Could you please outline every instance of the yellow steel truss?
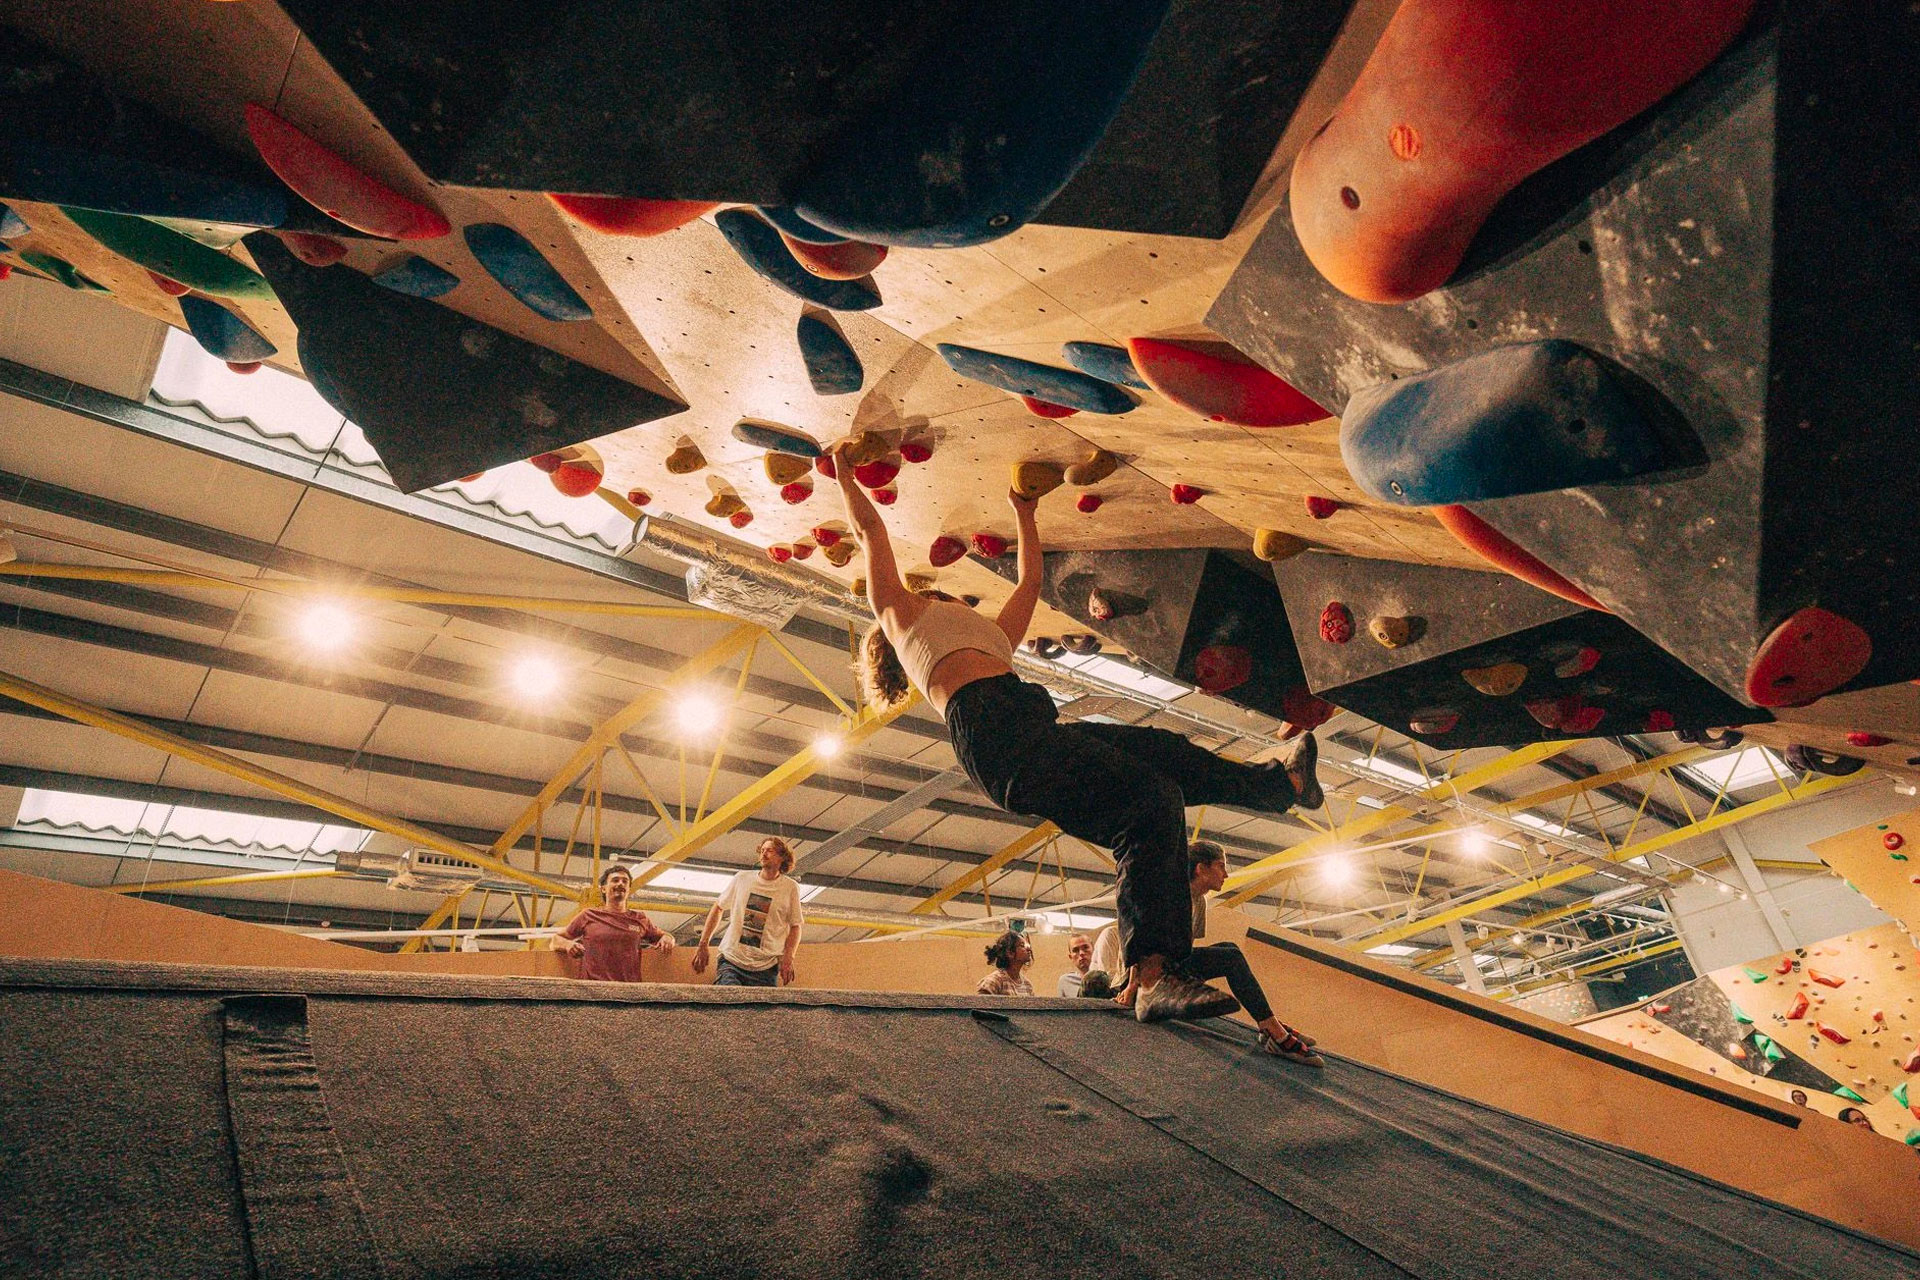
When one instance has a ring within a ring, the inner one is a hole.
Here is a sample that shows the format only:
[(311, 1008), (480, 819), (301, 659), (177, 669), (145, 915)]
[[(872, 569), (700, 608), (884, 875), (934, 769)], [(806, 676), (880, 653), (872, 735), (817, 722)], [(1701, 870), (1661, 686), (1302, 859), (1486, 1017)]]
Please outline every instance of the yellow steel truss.
[(912, 914), (930, 914), (941, 910), (944, 905), (976, 881), (984, 887), (991, 874), (1060, 834), (1059, 828), (1049, 821), (1017, 837), (980, 864), (970, 868), (959, 877), (911, 908)]

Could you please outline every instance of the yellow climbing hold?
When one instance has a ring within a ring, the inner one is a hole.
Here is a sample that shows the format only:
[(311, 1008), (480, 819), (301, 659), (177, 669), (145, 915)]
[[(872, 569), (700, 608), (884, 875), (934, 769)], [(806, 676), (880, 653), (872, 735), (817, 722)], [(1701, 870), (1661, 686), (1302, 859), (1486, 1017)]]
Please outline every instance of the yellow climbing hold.
[(1063, 473), (1066, 483), (1082, 487), (1096, 484), (1113, 474), (1118, 469), (1118, 459), (1111, 453), (1102, 449), (1095, 449), (1082, 461), (1068, 466)]
[(719, 518), (728, 518), (745, 508), (745, 503), (735, 493), (715, 493), (705, 505), (705, 510), (709, 515)]
[(1494, 697), (1507, 696), (1517, 690), (1527, 678), (1528, 669), (1523, 663), (1509, 662), (1486, 667), (1465, 669), (1460, 673), (1465, 681), (1483, 695)]
[(807, 459), (784, 453), (770, 452), (765, 455), (764, 466), (767, 477), (774, 485), (783, 486), (797, 481), (808, 475), (812, 469), (811, 462)]
[(1381, 615), (1370, 619), (1368, 626), (1369, 633), (1375, 641), (1385, 648), (1394, 649), (1406, 644), (1411, 640), (1413, 629), (1411, 621), (1405, 617)]
[(1273, 562), (1284, 561), (1308, 549), (1310, 544), (1304, 539), (1286, 532), (1259, 527), (1255, 532), (1253, 540), (1253, 551), (1256, 557), (1263, 561)]
[(679, 446), (668, 455), (665, 462), (666, 469), (670, 474), (681, 475), (690, 474), (704, 468), (707, 464), (703, 454), (697, 445), (688, 442)]
[(1056, 489), (1064, 482), (1064, 474), (1061, 468), (1054, 463), (1028, 460), (1015, 464), (1012, 469), (1012, 489), (1019, 497), (1035, 500)]

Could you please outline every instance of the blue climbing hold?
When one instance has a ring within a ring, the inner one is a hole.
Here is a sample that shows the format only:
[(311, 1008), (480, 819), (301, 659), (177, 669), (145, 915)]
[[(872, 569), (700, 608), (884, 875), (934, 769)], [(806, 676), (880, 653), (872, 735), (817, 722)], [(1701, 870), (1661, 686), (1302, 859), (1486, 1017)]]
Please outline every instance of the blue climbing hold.
[(1555, 339), (1503, 347), (1408, 378), (1377, 384), (1353, 394), (1341, 421), (1341, 453), (1355, 481), (1372, 496), (1397, 505), (1431, 507), (1627, 480), (1677, 464), (1649, 411), (1649, 393), (1633, 388), (1625, 371), (1598, 354), (1569, 341)]
[(505, 225), (481, 223), (468, 226), (462, 231), (467, 245), (482, 267), (520, 302), (546, 319), (561, 322), (583, 321), (592, 318), (593, 310), (523, 235)]
[(930, 248), (960, 247), (992, 241), (1029, 222), (1062, 190), (1090, 155), (1117, 114), (1170, 7), (1170, 0), (1110, 0), (1095, 6), (1044, 0), (1021, 0), (967, 12), (963, 23), (909, 78), (904, 93), (880, 101), (798, 185), (792, 207), (809, 222), (854, 239), (877, 244)]
[(1151, 389), (1135, 367), (1127, 348), (1091, 342), (1067, 342), (1063, 348), (1063, 353), (1069, 364), (1084, 373), (1107, 382), (1143, 390)]
[(862, 364), (849, 342), (835, 327), (815, 316), (803, 315), (797, 324), (797, 339), (810, 382), (816, 394), (826, 396), (857, 392), (863, 384), (864, 372)]
[(837, 281), (819, 277), (806, 270), (791, 253), (773, 225), (749, 210), (734, 207), (717, 213), (714, 222), (742, 259), (757, 273), (790, 294), (828, 310), (869, 310), (882, 304), (878, 293), (867, 280)]
[(734, 438), (760, 449), (806, 458), (819, 458), (824, 452), (819, 443), (803, 433), (773, 423), (752, 419), (741, 419), (731, 428)]
[(1062, 369), (1019, 358), (943, 343), (936, 348), (947, 365), (958, 375), (1022, 396), (1027, 396), (1067, 408), (1108, 415), (1124, 414), (1137, 406), (1137, 401), (1122, 389), (1109, 382), (1072, 370)]
[(758, 206), (761, 213), (780, 231), (795, 241), (808, 244), (827, 245), (847, 243), (849, 238), (816, 226), (802, 217), (789, 206), (764, 206)]
[(29, 224), (15, 211), (6, 205), (0, 203), (0, 240), (10, 240), (28, 234), (31, 230)]
[(372, 276), (374, 283), (403, 294), (424, 299), (438, 298), (450, 292), (460, 284), (459, 277), (419, 255), (410, 255), (402, 261)]
[(191, 333), (202, 348), (217, 359), (238, 363), (262, 362), (276, 353), (277, 348), (253, 329), (241, 318), (216, 302), (189, 293), (177, 299)]

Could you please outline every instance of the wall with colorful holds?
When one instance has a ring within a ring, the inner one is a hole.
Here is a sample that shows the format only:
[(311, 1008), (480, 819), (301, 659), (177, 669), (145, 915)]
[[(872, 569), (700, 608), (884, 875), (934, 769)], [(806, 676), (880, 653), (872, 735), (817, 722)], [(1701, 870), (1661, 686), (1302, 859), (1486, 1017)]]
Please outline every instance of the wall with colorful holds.
[(1920, 809), (1908, 809), (1812, 844), (1811, 851), (1875, 905), (1916, 932), (1920, 932)]

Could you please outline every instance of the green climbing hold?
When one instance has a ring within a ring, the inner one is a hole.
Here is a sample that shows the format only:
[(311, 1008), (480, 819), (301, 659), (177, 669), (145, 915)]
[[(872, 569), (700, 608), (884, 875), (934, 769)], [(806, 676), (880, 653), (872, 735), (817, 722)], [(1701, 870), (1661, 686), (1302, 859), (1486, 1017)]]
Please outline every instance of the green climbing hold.
[(1920, 1128), (1914, 1128), (1908, 1132), (1903, 1141), (1911, 1147), (1920, 1147)]
[(24, 262), (44, 273), (59, 283), (80, 291), (106, 291), (104, 287), (89, 279), (70, 263), (53, 255), (33, 250), (22, 250), (19, 255)]
[(76, 208), (62, 208), (67, 216), (103, 246), (135, 263), (190, 288), (213, 296), (256, 301), (273, 301), (275, 296), (265, 278), (238, 260), (168, 228), (142, 218)]
[(1910, 1106), (1907, 1082), (1902, 1082), (1891, 1091), (1891, 1096), (1896, 1103), (1904, 1108)]
[(1832, 1090), (1834, 1094), (1846, 1100), (1863, 1103), (1867, 1101), (1864, 1097), (1847, 1086), (1841, 1085)]
[(1889, 854), (1891, 860), (1903, 862), (1910, 861), (1907, 854), (1895, 852)]
[(1772, 1038), (1764, 1034), (1756, 1032), (1754, 1036), (1756, 1044), (1761, 1050), (1766, 1060), (1771, 1063), (1781, 1062), (1785, 1056), (1784, 1052)]
[(1733, 1016), (1737, 1023), (1752, 1025), (1753, 1019), (1742, 1010), (1736, 1003), (1731, 1006)]
[(1743, 971), (1746, 975), (1753, 983), (1758, 984), (1766, 982), (1770, 975), (1764, 972), (1748, 967), (1743, 967)]

